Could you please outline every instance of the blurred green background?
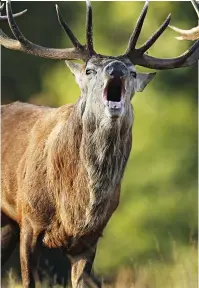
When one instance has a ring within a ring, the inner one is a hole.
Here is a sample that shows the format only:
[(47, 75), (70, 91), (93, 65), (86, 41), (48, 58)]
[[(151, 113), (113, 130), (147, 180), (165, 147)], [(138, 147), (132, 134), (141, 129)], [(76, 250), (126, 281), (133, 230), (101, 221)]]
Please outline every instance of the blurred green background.
[[(104, 237), (99, 241), (98, 251), (94, 266), (97, 273), (111, 283), (116, 275), (127, 274), (125, 279), (143, 269), (154, 269), (149, 278), (153, 277), (155, 271), (154, 280), (146, 280), (148, 284), (152, 281), (152, 286), (130, 286), (132, 287), (197, 287), (197, 209), (197, 198), (198, 120), (198, 77), (197, 64), (195, 67), (159, 72), (143, 93), (136, 93), (132, 101), (135, 113), (135, 121), (133, 131), (133, 147), (123, 180), (120, 204), (104, 232)], [(1, 91), (3, 104), (18, 100), (35, 104), (55, 107), (68, 103), (75, 103), (80, 93), (72, 75), (63, 62), (44, 59), (1, 48), (2, 82)], [(97, 52), (108, 55), (119, 55), (124, 52), (137, 18), (143, 6), (143, 2), (103, 2), (93, 1), (94, 43)], [(59, 25), (56, 15), (54, 2), (15, 2), (11, 3), (15, 13), (28, 7), (28, 12), (24, 16), (17, 18), (17, 22), (26, 37), (35, 43), (45, 46), (58, 48), (71, 47), (71, 43)], [(188, 29), (197, 25), (197, 19), (196, 14), (190, 2), (180, 2), (163, 1), (159, 2), (151, 2), (138, 45), (143, 43), (162, 23), (170, 12), (172, 14), (172, 24), (181, 28)], [(192, 42), (184, 41), (177, 41), (174, 37), (175, 33), (168, 28), (164, 34), (149, 51), (150, 55), (164, 58), (178, 56), (191, 46)], [(77, 2), (59, 1), (59, 6), (67, 22), (80, 41), (84, 42), (85, 2)], [(2, 30), (11, 36), (7, 23), (1, 23)], [(141, 276), (134, 276), (130, 281), (136, 285)], [(179, 263), (185, 267), (177, 272), (173, 267)], [(172, 278), (173, 286), (165, 281), (163, 276)], [(190, 283), (184, 286), (181, 285), (181, 281)], [(147, 71), (147, 69), (137, 67), (138, 70)], [(186, 274), (189, 276), (185, 279), (181, 276)], [(121, 280), (123, 284), (127, 280)]]

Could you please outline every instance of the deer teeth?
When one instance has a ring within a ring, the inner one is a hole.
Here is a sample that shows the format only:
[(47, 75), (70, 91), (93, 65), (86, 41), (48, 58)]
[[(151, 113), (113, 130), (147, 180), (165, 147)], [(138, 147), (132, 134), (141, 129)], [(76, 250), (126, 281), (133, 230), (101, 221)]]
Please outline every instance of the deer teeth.
[(109, 108), (116, 110), (120, 110), (122, 107), (122, 102), (120, 101), (121, 102), (108, 101), (108, 104)]
[(104, 87), (104, 89), (106, 89), (110, 80), (112, 79), (109, 78), (105, 78)]

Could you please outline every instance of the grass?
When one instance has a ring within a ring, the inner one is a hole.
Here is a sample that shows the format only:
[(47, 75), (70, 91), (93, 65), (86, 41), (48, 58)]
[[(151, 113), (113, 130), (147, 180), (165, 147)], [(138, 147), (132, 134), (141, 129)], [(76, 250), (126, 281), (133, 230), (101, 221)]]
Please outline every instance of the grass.
[[(192, 245), (188, 248), (183, 248), (175, 247), (175, 241), (173, 244), (173, 258), (171, 262), (167, 262), (160, 256), (159, 261), (149, 260), (143, 265), (133, 265), (123, 266), (117, 271), (115, 276), (112, 276), (108, 279), (102, 279), (103, 288), (198, 288), (198, 270), (197, 253), (197, 249), (196, 245)], [(13, 271), (9, 271), (7, 277), (4, 278), (2, 282), (2, 288), (22, 288), (20, 282)], [(38, 282), (37, 288), (47, 288), (49, 284), (45, 283), (39, 284)], [(59, 288), (62, 286), (54, 286), (54, 288)]]

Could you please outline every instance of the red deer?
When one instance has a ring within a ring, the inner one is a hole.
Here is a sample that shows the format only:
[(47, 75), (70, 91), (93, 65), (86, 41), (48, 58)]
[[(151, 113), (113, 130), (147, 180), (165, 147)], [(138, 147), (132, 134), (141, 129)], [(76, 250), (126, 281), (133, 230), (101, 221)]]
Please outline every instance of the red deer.
[[(1, 31), (0, 38), (1, 45), (7, 48), (24, 52), (42, 57), (60, 60), (65, 60), (67, 65), (74, 75), (81, 90), (81, 95), (76, 104), (63, 106), (58, 108), (41, 107), (23, 103), (13, 103), (2, 107), (2, 211), (4, 219), (4, 227), (2, 231), (2, 264), (6, 261), (14, 248), (19, 238), (20, 244), (20, 256), (23, 288), (35, 287), (34, 272), (36, 270), (41, 244), (51, 248), (62, 247), (68, 256), (73, 258), (71, 275), (73, 288), (87, 287), (88, 281), (95, 255), (98, 240), (111, 216), (117, 207), (119, 202), (121, 182), (131, 149), (132, 143), (133, 110), (131, 100), (136, 91), (142, 91), (155, 75), (155, 73), (142, 73), (136, 72), (136, 65), (159, 70), (180, 68), (192, 65), (198, 60), (199, 42), (194, 43), (192, 47), (181, 56), (170, 59), (156, 58), (145, 54), (170, 24), (170, 15), (155, 33), (137, 50), (136, 46), (148, 8), (148, 0), (146, 2), (129, 41), (127, 49), (123, 55), (116, 57), (100, 55), (95, 52), (93, 44), (92, 27), (92, 8), (87, 0), (86, 45), (81, 44), (64, 21), (57, 5), (56, 8), (59, 21), (73, 44), (75, 48), (58, 49), (42, 47), (31, 42), (24, 37), (17, 25), (12, 14), (10, 1), (7, 1), (6, 7), (9, 26), (16, 40), (11, 39)], [(68, 60), (84, 60), (84, 65)]]

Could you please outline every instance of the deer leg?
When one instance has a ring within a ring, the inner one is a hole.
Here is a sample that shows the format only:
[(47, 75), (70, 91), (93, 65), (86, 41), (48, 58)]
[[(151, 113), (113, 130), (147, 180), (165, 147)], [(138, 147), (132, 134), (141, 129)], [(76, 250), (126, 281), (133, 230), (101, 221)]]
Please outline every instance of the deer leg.
[(75, 288), (88, 288), (86, 287), (96, 288), (100, 287), (98, 283), (98, 286), (91, 277), (90, 274), (91, 274), (92, 266), (95, 257), (96, 249), (96, 248), (92, 249), (91, 251), (91, 249), (81, 256), (72, 258), (73, 257), (70, 257), (72, 269), (71, 272), (71, 277), (72, 287)]
[(21, 268), (22, 278), (23, 288), (35, 288), (35, 284), (34, 275), (36, 271), (38, 262), (39, 250), (39, 243), (38, 239), (39, 233), (35, 233), (35, 232), (28, 221), (27, 221), (22, 225), (20, 235), (20, 256)]
[(11, 255), (15, 248), (19, 240), (19, 226), (18, 228), (17, 224), (13, 223), (9, 222), (11, 223), (7, 223), (1, 230), (1, 262), (2, 266), (5, 264)]

